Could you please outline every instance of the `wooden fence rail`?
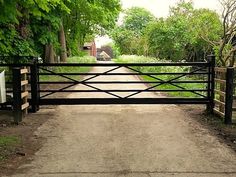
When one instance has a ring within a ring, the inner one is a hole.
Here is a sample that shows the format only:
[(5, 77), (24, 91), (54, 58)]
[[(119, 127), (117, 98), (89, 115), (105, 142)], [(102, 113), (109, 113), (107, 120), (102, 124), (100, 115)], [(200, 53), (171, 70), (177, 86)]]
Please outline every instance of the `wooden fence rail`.
[(13, 108), (14, 122), (18, 124), (18, 123), (22, 121), (23, 116), (28, 113), (28, 109), (29, 105), (28, 100), (28, 94), (27, 87), (28, 83), (27, 76), (28, 70), (25, 68), (16, 67), (12, 69), (13, 73)]
[(236, 108), (233, 108), (233, 103), (234, 95), (233, 97), (234, 87), (234, 68), (231, 67), (227, 68), (220, 68), (216, 67), (215, 70), (215, 97), (214, 101), (215, 105), (214, 109), (214, 113), (225, 119), (224, 120), (225, 124), (231, 124), (232, 122), (232, 114), (233, 110), (236, 110)]

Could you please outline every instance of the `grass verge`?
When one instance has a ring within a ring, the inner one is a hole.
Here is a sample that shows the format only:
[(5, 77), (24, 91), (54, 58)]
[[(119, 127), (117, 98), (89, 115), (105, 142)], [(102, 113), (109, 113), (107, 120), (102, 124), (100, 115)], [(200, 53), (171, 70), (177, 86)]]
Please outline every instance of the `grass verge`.
[[(58, 66), (54, 67), (50, 67), (48, 68), (44, 68), (47, 69), (56, 73), (85, 73), (87, 72), (92, 68), (88, 67), (81, 67), (75, 66), (77, 67), (71, 66), (56, 67)], [(96, 58), (88, 56), (84, 56), (86, 57), (74, 57), (68, 58), (68, 63), (94, 63), (96, 62)], [(54, 75), (44, 75), (40, 76), (40, 81), (67, 81), (69, 80), (65, 78), (60, 76)], [(73, 79), (78, 80), (82, 77), (80, 76), (68, 76)], [(47, 73), (49, 72), (43, 71), (42, 70), (39, 72), (43, 73)]]
[(12, 152), (14, 152), (15, 147), (20, 143), (20, 141), (18, 137), (14, 136), (0, 136), (0, 161), (2, 161), (6, 159), (8, 155), (9, 156)]
[[(146, 67), (132, 67), (135, 69), (144, 73), (175, 73), (190, 72), (192, 68), (190, 67), (186, 67), (166, 66), (162, 67), (160, 66), (150, 67), (144, 66)], [(169, 61), (159, 59), (141, 56), (127, 56), (123, 55), (125, 56), (121, 56), (117, 59), (114, 59), (115, 62), (120, 63), (150, 63), (163, 62), (167, 62)], [(156, 89), (161, 90), (181, 90), (178, 86), (182, 87), (188, 90), (199, 89), (203, 90), (207, 88), (207, 84), (203, 83), (178, 83), (176, 87), (170, 84), (164, 84), (157, 87), (156, 88)], [(168, 92), (169, 97), (170, 96), (177, 97), (198, 97), (200, 96), (191, 92), (182, 92), (178, 91), (180, 92)], [(167, 81), (179, 76), (180, 75), (161, 75), (157, 76), (153, 75), (153, 76), (165, 81)], [(204, 80), (204, 78), (198, 78), (191, 76), (185, 76), (178, 79), (177, 80), (177, 81), (181, 81), (188, 80), (188, 81), (193, 80)], [(142, 79), (146, 81), (157, 81), (157, 79), (144, 75), (146, 76), (141, 76)], [(205, 95), (205, 92), (197, 92), (204, 95)]]

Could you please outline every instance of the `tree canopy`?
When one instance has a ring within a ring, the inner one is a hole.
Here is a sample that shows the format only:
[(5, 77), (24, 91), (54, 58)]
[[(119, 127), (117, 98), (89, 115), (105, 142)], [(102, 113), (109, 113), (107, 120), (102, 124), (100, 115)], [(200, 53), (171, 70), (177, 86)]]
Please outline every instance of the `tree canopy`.
[(105, 33), (114, 26), (121, 9), (120, 0), (109, 0), (105, 1), (97, 0), (52, 0), (48, 1), (36, 0), (1, 0), (0, 3), (0, 51), (0, 55), (39, 55), (49, 62), (54, 62), (56, 56), (60, 56), (61, 61), (65, 61), (68, 55), (78, 55), (81, 47), (86, 39), (97, 34)]
[(111, 32), (111, 36), (120, 50), (121, 54), (141, 54), (145, 51), (139, 47), (137, 46), (142, 45), (144, 41), (142, 37), (148, 24), (153, 21), (155, 20), (155, 19), (154, 15), (150, 13), (150, 12), (143, 8), (138, 7), (134, 7), (124, 11), (124, 17), (122, 25), (118, 26)]
[(68, 56), (81, 54), (81, 48), (86, 40), (93, 40), (96, 35), (110, 34), (115, 42), (115, 48), (120, 49), (115, 53), (151, 56), (177, 61), (181, 60), (194, 61), (205, 59), (207, 55), (214, 52), (220, 65), (229, 66), (233, 66), (235, 62), (236, 44), (236, 0), (219, 0), (224, 8), (221, 16), (209, 9), (195, 9), (191, 1), (180, 0), (176, 5), (170, 8), (168, 17), (164, 18), (157, 18), (146, 9), (138, 7), (133, 7), (123, 11), (124, 15), (123, 22), (120, 26), (116, 23), (121, 10), (121, 5), (120, 0), (26, 0), (0, 0), (0, 55), (15, 55), (23, 56), (35, 55), (40, 56), (47, 62), (53, 62), (57, 61), (59, 56), (61, 62), (65, 62)]
[(181, 0), (174, 6), (170, 8), (168, 17), (164, 18), (156, 18), (144, 9), (135, 7), (127, 10), (122, 25), (118, 26), (111, 35), (114, 40), (116, 45), (122, 54), (134, 54), (150, 56), (177, 61), (181, 60), (194, 61), (205, 59), (207, 55), (212, 53), (217, 47), (217, 45), (212, 45), (212, 41), (216, 41), (222, 38), (222, 24), (220, 16), (214, 11), (207, 9), (195, 9), (192, 1), (187, 1)]
[(208, 40), (212, 45), (215, 49), (215, 53), (219, 61), (220, 65), (227, 66), (234, 66), (236, 58), (236, 0), (220, 0), (221, 4), (222, 4), (223, 10), (221, 18), (222, 22), (221, 32), (221, 36), (222, 37), (217, 40), (213, 40), (209, 39)]
[(125, 11), (125, 14), (123, 26), (126, 30), (128, 30), (132, 31), (137, 34), (141, 34), (146, 27), (149, 22), (154, 20), (155, 18), (153, 14), (152, 14), (147, 10), (143, 8), (138, 7), (134, 7)]

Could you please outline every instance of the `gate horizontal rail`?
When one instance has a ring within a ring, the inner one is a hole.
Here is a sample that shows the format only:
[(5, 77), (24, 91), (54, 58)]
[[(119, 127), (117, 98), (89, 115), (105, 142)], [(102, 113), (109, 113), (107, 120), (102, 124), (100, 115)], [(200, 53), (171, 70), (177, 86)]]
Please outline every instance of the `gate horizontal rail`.
[[(148, 84), (163, 83), (167, 83), (164, 81), (88, 81), (85, 83), (90, 84)], [(64, 82), (55, 82), (57, 81), (53, 82), (43, 81), (41, 82), (37, 82), (40, 84), (72, 84), (76, 82), (72, 82), (74, 81), (71, 82), (66, 81)], [(207, 81), (195, 80), (197, 81), (172, 81), (172, 83), (210, 83)], [(83, 84), (84, 82), (77, 81), (76, 84)]]
[(92, 75), (101, 75), (105, 76), (103, 75), (110, 76), (117, 76), (121, 75), (126, 76), (131, 75), (135, 76), (133, 75), (183, 75), (181, 74), (190, 75), (205, 75), (209, 74), (208, 72), (204, 72), (190, 73), (184, 72), (186, 73), (105, 73), (107, 74), (99, 73), (41, 73), (38, 75), (61, 75), (70, 76), (74, 76), (79, 75), (77, 76), (84, 75), (82, 76), (89, 75), (87, 76)]
[(203, 92), (207, 92), (208, 90), (200, 89), (196, 89), (176, 90), (172, 89), (158, 90), (159, 89), (151, 90), (142, 90), (144, 89), (140, 90), (108, 90), (104, 89), (102, 90), (40, 90), (40, 92), (76, 92), (81, 93), (86, 92), (84, 93), (88, 92), (86, 93), (92, 92), (90, 93), (99, 92), (140, 92), (138, 91), (147, 92), (187, 92), (196, 91)]
[(103, 105), (112, 104), (208, 104), (209, 102), (209, 100), (208, 99), (204, 99), (196, 98), (195, 99), (191, 98), (138, 98), (126, 99), (106, 98), (98, 98), (94, 99), (90, 98), (82, 98), (78, 99), (74, 98), (69, 99), (71, 100), (65, 99), (42, 99), (40, 102), (41, 105), (92, 105), (96, 104), (98, 105), (105, 104)]
[[(67, 93), (69, 92), (73, 93), (74, 91), (74, 93), (78, 92), (79, 93), (84, 93), (82, 92), (87, 93), (85, 92), (90, 93), (88, 92), (92, 93), (101, 92), (99, 93), (104, 92), (140, 92), (138, 91), (147, 92), (191, 92), (195, 91), (202, 92), (206, 92), (209, 90), (199, 89), (193, 89), (179, 90), (169, 89), (161, 90), (157, 89), (153, 90), (105, 90), (107, 89), (99, 90), (55, 90), (52, 89), (48, 90), (39, 90), (39, 92), (44, 93), (51, 92), (55, 92), (56, 94), (56, 92), (60, 93), (67, 92)], [(7, 91), (7, 93), (11, 93), (13, 91)], [(31, 93), (30, 89), (28, 92)]]
[(39, 68), (41, 66), (49, 66), (47, 67), (54, 66), (59, 66), (57, 67), (64, 66), (73, 66), (90, 67), (109, 67), (114, 66), (114, 67), (118, 66), (122, 67), (127, 66), (151, 66), (149, 67), (156, 66), (196, 66), (201, 67), (206, 66), (210, 66), (210, 63), (208, 62), (184, 62), (186, 63), (180, 62), (168, 62), (161, 63), (161, 62), (159, 63), (47, 63), (49, 64), (40, 63), (38, 64)]
[[(47, 67), (54, 66), (59, 66), (57, 67), (66, 66), (70, 66), (74, 67), (78, 66), (85, 67), (94, 67), (92, 66), (103, 67), (120, 66), (151, 66), (149, 67), (156, 66), (200, 66), (198, 67), (205, 66), (210, 66), (210, 63), (208, 62), (184, 62), (186, 63), (180, 62), (175, 62), (163, 63), (159, 62), (161, 63), (40, 63), (36, 64), (40, 67), (41, 66), (49, 66)], [(20, 64), (21, 63), (15, 64), (13, 64), (1, 63), (0, 66), (18, 67), (27, 66), (31, 66), (34, 64), (30, 63), (26, 63)]]

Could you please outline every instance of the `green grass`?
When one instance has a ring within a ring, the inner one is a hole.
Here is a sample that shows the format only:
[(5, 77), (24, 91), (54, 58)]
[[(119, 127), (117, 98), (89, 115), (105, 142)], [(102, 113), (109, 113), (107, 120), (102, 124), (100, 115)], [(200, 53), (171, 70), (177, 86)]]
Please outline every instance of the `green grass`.
[(13, 136), (0, 136), (0, 147), (3, 147), (16, 144), (19, 143), (19, 139), (17, 137)]
[(19, 138), (14, 136), (0, 136), (0, 161), (4, 160), (11, 152), (15, 147), (15, 146), (19, 144), (20, 142)]
[[(53, 67), (45, 68), (52, 71), (56, 73), (81, 73), (85, 72), (85, 73), (89, 71), (90, 69), (90, 67), (77, 67), (66, 66), (62, 67)], [(83, 57), (74, 57), (68, 58), (68, 63), (95, 63), (96, 61), (97, 60), (93, 57), (87, 56)], [(69, 80), (60, 76), (56, 76), (52, 75), (48, 76), (49, 75), (42, 75), (44, 76), (40, 76), (40, 81), (67, 81)], [(80, 79), (81, 76), (67, 76), (69, 77), (76, 80)], [(40, 72), (45, 73), (49, 73), (41, 70)]]
[[(189, 72), (191, 68), (190, 67), (186, 67), (166, 66), (162, 67), (156, 66), (158, 67), (132, 67), (135, 69), (145, 73), (151, 72), (156, 73), (163, 73), (167, 72), (171, 73), (178, 72)], [(120, 63), (148, 63), (163, 62), (167, 62), (169, 61), (159, 59), (141, 56), (122, 56), (117, 59), (114, 60), (115, 62)], [(178, 84), (175, 85), (177, 85), (185, 88), (189, 90), (198, 89), (205, 89), (207, 85), (208, 84), (196, 83), (182, 83)], [(177, 97), (199, 97), (199, 96), (191, 92), (168, 92), (169, 97), (170, 96)], [(158, 90), (175, 89), (181, 89), (177, 87), (169, 84), (164, 84), (157, 87)], [(168, 81), (169, 80), (173, 79), (179, 75), (161, 75), (159, 76), (155, 76), (162, 80)], [(191, 77), (187, 76), (185, 76), (178, 79), (178, 81), (189, 80), (201, 80), (198, 78)], [(142, 79), (146, 81), (158, 81), (154, 78), (152, 78), (148, 76), (142, 76)], [(204, 94), (206, 93), (202, 93), (200, 94)]]

